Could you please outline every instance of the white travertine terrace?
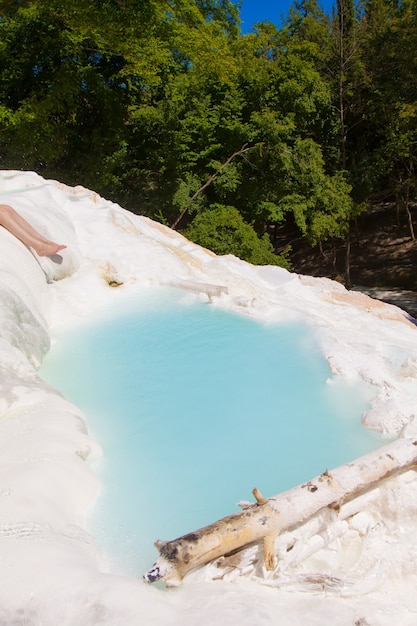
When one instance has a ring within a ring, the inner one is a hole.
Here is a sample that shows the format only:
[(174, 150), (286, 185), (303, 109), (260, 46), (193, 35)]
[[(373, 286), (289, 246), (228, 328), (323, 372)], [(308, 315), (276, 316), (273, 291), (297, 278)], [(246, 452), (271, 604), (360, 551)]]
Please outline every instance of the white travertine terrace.
[(275, 267), (254, 267), (232, 256), (218, 257), (147, 218), (134, 215), (88, 190), (45, 180), (33, 172), (0, 171), (0, 202), (10, 204), (48, 238), (67, 245), (58, 261), (39, 257), (0, 227), (0, 366), (1, 370), (0, 421), (0, 625), (92, 626), (189, 625), (281, 624), (388, 626), (394, 624), (416, 626), (416, 570), (417, 481), (413, 470), (383, 481), (338, 511), (325, 509), (283, 532), (274, 544), (278, 565), (271, 571), (264, 570), (256, 545), (237, 558), (229, 557), (192, 572), (174, 593), (147, 586), (142, 580), (109, 570), (99, 545), (86, 530), (86, 519), (100, 488), (90, 464), (101, 455), (100, 445), (88, 435), (88, 417), (39, 378), (37, 371), (55, 329), (65, 329), (121, 297), (149, 286), (175, 285), (213, 304), (261, 319), (305, 319), (316, 335), (335, 379), (363, 380), (375, 390), (371, 409), (363, 416), (364, 425), (394, 439), (395, 455), (417, 436), (417, 326), (403, 310), (349, 291), (331, 280), (303, 277)]

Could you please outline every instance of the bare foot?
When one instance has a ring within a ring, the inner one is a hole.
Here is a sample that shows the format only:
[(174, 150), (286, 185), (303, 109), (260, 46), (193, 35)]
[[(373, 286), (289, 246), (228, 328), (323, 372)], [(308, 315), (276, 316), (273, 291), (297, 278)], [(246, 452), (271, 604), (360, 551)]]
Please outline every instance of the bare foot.
[(66, 245), (60, 245), (53, 242), (43, 244), (35, 249), (35, 250), (39, 256), (47, 256), (56, 254), (67, 247)]

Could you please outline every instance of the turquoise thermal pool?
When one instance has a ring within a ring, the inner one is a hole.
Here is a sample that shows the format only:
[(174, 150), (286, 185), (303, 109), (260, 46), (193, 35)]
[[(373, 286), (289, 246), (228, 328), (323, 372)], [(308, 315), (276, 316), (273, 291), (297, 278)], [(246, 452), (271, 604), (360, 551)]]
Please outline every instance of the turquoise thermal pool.
[(55, 336), (39, 374), (86, 413), (90, 433), (103, 447), (103, 457), (94, 468), (102, 483), (102, 491), (89, 519), (89, 527), (108, 554), (114, 568), (140, 576), (156, 559), (155, 539), (171, 540), (237, 510), (238, 500), (253, 500), (251, 489), (256, 486), (267, 497), (311, 479), (328, 468), (336, 467), (378, 447), (382, 443), (376, 435), (361, 427), (361, 417), (372, 397), (372, 391), (364, 385), (331, 381), (329, 367), (321, 355), (311, 327), (292, 322), (261, 323), (247, 317), (227, 312), (173, 289), (153, 289), (122, 300), (97, 318)]

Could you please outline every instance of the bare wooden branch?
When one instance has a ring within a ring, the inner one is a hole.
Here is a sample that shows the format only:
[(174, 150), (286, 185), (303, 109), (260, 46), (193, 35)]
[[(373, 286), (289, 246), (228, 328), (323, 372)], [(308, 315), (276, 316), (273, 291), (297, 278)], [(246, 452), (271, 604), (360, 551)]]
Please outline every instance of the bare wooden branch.
[(241, 155), (250, 150), (254, 149), (254, 146), (247, 147), (249, 146), (246, 142), (239, 150), (233, 153), (199, 189), (191, 196), (189, 204), (185, 208), (171, 226), (172, 229), (175, 229), (188, 211), (193, 202), (199, 194), (203, 192), (213, 181), (221, 171), (225, 169), (230, 163), (236, 157)]
[(159, 557), (151, 569), (143, 577), (148, 582), (163, 580), (167, 586), (177, 586), (188, 572), (217, 558), (240, 550), (252, 544), (262, 542), (265, 568), (271, 571), (275, 566), (274, 546), (277, 536), (284, 531), (300, 526), (321, 510), (329, 508), (338, 513), (345, 503), (374, 488), (381, 482), (392, 476), (417, 466), (417, 441), (413, 439), (400, 439), (350, 463), (341, 466), (331, 471), (326, 470), (318, 477), (304, 484), (270, 498), (265, 499), (256, 488), (254, 494), (257, 502), (242, 511), (223, 518), (216, 522), (172, 541), (163, 542), (159, 541), (155, 544), (159, 552)]
[(258, 505), (264, 504), (268, 501), (267, 500), (256, 487), (252, 490), (252, 492)]

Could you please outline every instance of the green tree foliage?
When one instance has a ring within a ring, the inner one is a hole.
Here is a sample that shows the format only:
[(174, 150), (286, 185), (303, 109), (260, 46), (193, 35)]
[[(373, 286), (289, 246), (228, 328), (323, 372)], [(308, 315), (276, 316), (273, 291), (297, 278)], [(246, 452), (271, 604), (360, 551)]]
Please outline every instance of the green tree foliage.
[[(77, 179), (104, 192), (116, 184), (116, 193), (134, 185), (135, 168), (120, 181), (119, 174), (129, 163), (130, 147), (134, 148), (135, 131), (142, 132), (137, 123), (142, 120), (151, 132), (151, 149), (156, 118), (165, 119), (164, 102), (183, 100), (182, 83), (194, 56), (202, 59), (213, 58), (212, 65), (219, 68), (222, 61), (222, 54), (213, 55), (211, 36), (224, 45), (229, 27), (231, 32), (235, 27), (236, 9), (231, 2), (214, 0), (209, 2), (150, 0), (146, 3), (133, 0), (103, 2), (72, 0), (64, 4), (53, 0), (36, 0), (21, 6), (0, 22), (0, 59), (5, 70), (0, 77), (0, 113), (4, 128), (2, 147), (4, 164), (11, 160), (17, 167), (27, 167), (56, 174), (62, 171), (68, 183)], [(161, 163), (157, 163), (151, 173), (160, 176)]]
[(245, 222), (236, 208), (217, 204), (212, 206), (203, 213), (198, 215), (189, 227), (181, 232), (188, 238), (202, 246), (211, 250), (220, 255), (232, 254), (251, 263), (259, 265), (279, 265), (290, 270), (290, 264), (286, 254), (278, 255), (274, 254), (272, 246), (267, 236), (260, 238), (249, 224)]
[[(365, 16), (368, 24), (366, 46), (367, 71), (370, 77), (369, 89), (366, 94), (366, 115), (370, 132), (367, 143), (367, 149), (372, 159), (369, 169), (372, 169), (376, 189), (384, 189), (395, 193), (398, 208), (405, 206), (409, 217), (409, 201), (416, 198), (417, 134), (417, 59), (415, 53), (417, 42), (417, 31), (415, 15), (416, 5), (415, 0), (406, 0), (400, 4), (386, 2), (382, 0), (373, 0), (365, 3)], [(410, 222), (411, 234), (414, 239), (413, 228)]]
[(299, 139), (296, 143), (293, 151), (288, 160), (288, 167), (286, 193), (280, 201), (280, 207), (283, 213), (291, 212), (297, 225), (304, 236), (314, 245), (332, 238), (343, 238), (348, 234), (350, 221), (360, 212), (360, 208), (354, 203), (350, 195), (351, 187), (347, 183), (341, 171), (332, 176), (325, 175), (323, 159), (319, 147), (313, 141)]
[(125, 105), (120, 88), (113, 78), (123, 63), (122, 59), (113, 55), (99, 54), (92, 41), (76, 38), (60, 13), (35, 2), (16, 12), (14, 19), (0, 22), (1, 39), (0, 54), (5, 68), (0, 74), (0, 103), (2, 134), (3, 167), (12, 162), (15, 167), (30, 168), (53, 175), (68, 172), (64, 177), (68, 182), (79, 180), (81, 171), (89, 184), (99, 183), (98, 165), (91, 156), (98, 153), (103, 160), (118, 146), (123, 130), (123, 113)]
[[(246, 242), (244, 252), (235, 241), (233, 251), (244, 258), (270, 259), (271, 250), (265, 246), (265, 232), (292, 224), (311, 245), (348, 239), (351, 224), (370, 195), (384, 186), (397, 196), (399, 206), (407, 208), (416, 195), (417, 56), (416, 0), (393, 3), (386, 0), (336, 0), (332, 16), (322, 12), (317, 0), (296, 0), (282, 27), (260, 22), (248, 35), (239, 31), (239, 3), (228, 0), (138, 0), (6, 0), (0, 6), (0, 155), (2, 168), (27, 168), (71, 184), (81, 183), (132, 209), (172, 225), (177, 223), (188, 232), (206, 231), (214, 216), (219, 224), (208, 245), (224, 253), (219, 236), (230, 246), (230, 227)], [(255, 257), (250, 257), (248, 242), (253, 246)], [(229, 220), (229, 229), (219, 223)]]

